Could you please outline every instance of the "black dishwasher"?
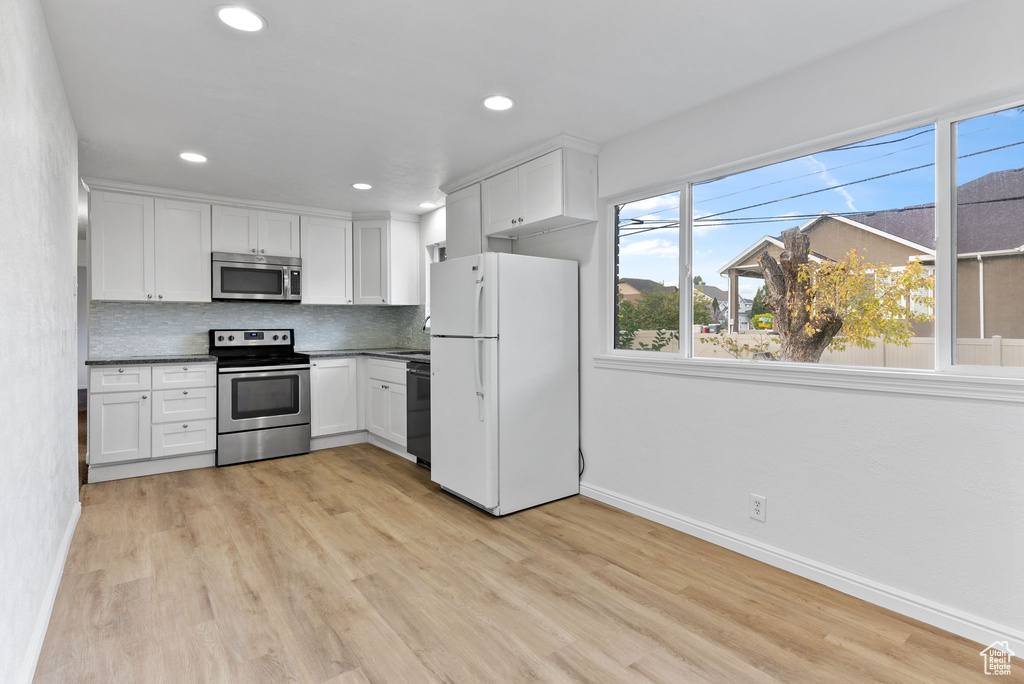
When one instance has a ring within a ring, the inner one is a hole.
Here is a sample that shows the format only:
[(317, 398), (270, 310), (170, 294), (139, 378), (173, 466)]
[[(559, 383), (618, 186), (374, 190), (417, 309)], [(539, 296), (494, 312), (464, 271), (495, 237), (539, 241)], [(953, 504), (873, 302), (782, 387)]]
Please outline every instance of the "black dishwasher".
[(407, 449), (409, 454), (415, 456), (417, 464), (429, 469), (431, 460), (430, 392), (430, 363), (408, 362), (407, 369)]

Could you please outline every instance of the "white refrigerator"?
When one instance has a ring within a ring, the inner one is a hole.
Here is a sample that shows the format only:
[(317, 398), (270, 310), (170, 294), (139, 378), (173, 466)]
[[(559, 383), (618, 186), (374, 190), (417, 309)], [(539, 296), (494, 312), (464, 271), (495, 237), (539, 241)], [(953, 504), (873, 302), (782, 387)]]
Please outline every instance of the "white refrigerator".
[(577, 262), (501, 253), (486, 253), (431, 264), (431, 479), (446, 490), (495, 515), (503, 515), (579, 493), (578, 268)]

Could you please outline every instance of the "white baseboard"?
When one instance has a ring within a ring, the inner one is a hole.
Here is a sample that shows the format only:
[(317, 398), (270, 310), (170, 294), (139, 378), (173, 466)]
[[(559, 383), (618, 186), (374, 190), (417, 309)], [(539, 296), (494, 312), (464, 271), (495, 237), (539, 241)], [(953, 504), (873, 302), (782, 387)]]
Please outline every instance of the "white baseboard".
[(310, 452), (331, 448), (347, 446), (367, 442), (367, 438), (368, 434), (366, 430), (359, 430), (357, 431), (316, 437), (312, 437)]
[(208, 467), (216, 466), (216, 452), (205, 452), (203, 453), (133, 462), (89, 465), (87, 479), (90, 484), (100, 482), (187, 470)]
[(33, 680), (54, 604), (75, 530), (81, 515), (81, 503), (77, 500), (72, 509), (71, 514), (52, 569), (49, 583), (39, 611), (18, 681), (24, 684), (30, 684)]
[(726, 529), (663, 509), (601, 487), (581, 483), (580, 493), (591, 498), (771, 565), (853, 596), (972, 640), (986, 646), (996, 641), (1009, 640), (1018, 653), (1024, 649), (1024, 633), (1014, 629), (875, 581), (857, 574), (813, 560), (735, 533)]
[(407, 460), (416, 463), (416, 458), (408, 453), (401, 445), (368, 432), (368, 438), (364, 441), (395, 454)]

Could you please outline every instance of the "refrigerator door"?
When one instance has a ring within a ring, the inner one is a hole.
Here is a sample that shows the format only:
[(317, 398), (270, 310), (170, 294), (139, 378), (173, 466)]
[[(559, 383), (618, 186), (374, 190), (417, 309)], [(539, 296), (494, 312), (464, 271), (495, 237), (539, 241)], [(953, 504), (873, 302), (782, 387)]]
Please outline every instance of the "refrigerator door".
[(430, 278), (431, 310), (431, 335), (436, 336), (463, 337), (496, 337), (498, 333), (497, 322), (498, 268), (497, 253), (485, 253), (431, 264)]
[(497, 339), (434, 338), (431, 347), (431, 444), (432, 458), (431, 479), (446, 489), (485, 509), (492, 510), (498, 506), (498, 478)]

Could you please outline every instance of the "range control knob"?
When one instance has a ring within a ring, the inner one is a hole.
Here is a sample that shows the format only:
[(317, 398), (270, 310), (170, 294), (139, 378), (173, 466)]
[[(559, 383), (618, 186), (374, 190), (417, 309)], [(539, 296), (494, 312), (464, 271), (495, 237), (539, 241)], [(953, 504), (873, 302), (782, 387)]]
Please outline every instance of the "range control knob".
[(217, 339), (222, 342), (225, 339), (223, 335), (219, 335)]
[(289, 335), (285, 334), (282, 336), (282, 340), (286, 341), (288, 340), (288, 336)]
[(279, 337), (278, 335), (274, 335), (273, 337), (273, 341), (274, 339), (275, 341), (279, 339)]
[(228, 338), (229, 341), (234, 341), (234, 339), (235, 339), (233, 335), (230, 335)]

